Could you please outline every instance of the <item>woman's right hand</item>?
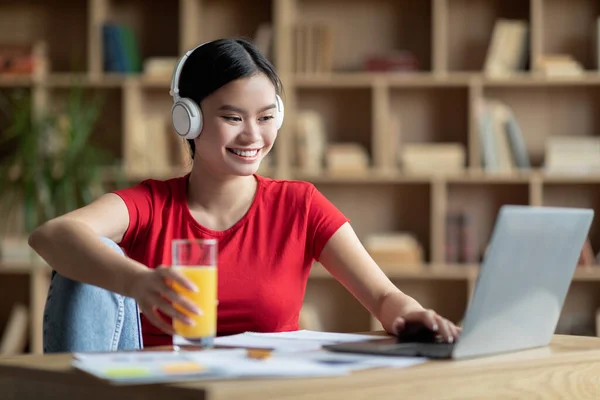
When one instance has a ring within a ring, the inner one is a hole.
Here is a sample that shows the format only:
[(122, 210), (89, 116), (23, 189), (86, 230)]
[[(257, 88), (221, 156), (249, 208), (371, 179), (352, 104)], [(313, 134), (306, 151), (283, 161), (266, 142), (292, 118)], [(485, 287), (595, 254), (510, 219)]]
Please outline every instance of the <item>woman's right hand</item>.
[(145, 271), (137, 276), (131, 287), (131, 295), (137, 302), (142, 312), (149, 321), (158, 328), (170, 335), (175, 334), (172, 326), (163, 319), (159, 313), (159, 311), (166, 315), (180, 320), (189, 325), (193, 324), (192, 320), (184, 313), (180, 310), (183, 308), (191, 314), (196, 314), (201, 315), (202, 311), (197, 308), (189, 299), (175, 291), (171, 283), (175, 283), (191, 291), (199, 290), (188, 280), (182, 275), (175, 270), (164, 266), (160, 266), (155, 269)]

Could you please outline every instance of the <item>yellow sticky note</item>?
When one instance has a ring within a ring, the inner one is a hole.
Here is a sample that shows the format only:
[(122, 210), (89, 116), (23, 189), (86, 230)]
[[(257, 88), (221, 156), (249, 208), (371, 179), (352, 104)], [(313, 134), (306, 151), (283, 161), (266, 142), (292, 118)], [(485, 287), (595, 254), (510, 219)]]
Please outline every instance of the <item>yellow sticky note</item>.
[(149, 375), (149, 371), (145, 368), (139, 367), (113, 367), (111, 368), (107, 368), (104, 372), (108, 377), (113, 378), (119, 378), (136, 377)]
[(183, 373), (202, 372), (206, 370), (203, 366), (193, 362), (186, 362), (184, 363), (176, 363), (164, 365), (162, 368), (165, 373), (178, 374)]

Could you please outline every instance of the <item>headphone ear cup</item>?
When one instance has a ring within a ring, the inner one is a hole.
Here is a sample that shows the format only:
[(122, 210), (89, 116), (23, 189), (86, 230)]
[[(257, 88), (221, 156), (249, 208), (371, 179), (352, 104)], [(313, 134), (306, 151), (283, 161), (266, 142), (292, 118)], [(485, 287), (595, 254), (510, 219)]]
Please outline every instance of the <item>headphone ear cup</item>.
[(201, 110), (195, 102), (188, 98), (181, 98), (179, 101), (175, 102), (172, 108), (172, 124), (175, 131), (179, 136), (185, 139), (194, 139), (200, 135), (202, 128), (203, 122)]
[(276, 95), (277, 108), (276, 117), (276, 123), (277, 129), (278, 131), (281, 127), (283, 123), (284, 117), (284, 105), (282, 100), (279, 95)]

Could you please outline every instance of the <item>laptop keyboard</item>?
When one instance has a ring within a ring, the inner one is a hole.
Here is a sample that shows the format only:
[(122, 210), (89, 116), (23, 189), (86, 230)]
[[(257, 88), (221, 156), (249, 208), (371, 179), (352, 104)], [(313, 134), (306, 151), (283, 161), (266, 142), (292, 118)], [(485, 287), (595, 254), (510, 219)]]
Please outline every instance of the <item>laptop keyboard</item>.
[(454, 345), (454, 343), (424, 343), (413, 342), (409, 343), (399, 343), (388, 349), (386, 352), (396, 355), (417, 356), (432, 358), (448, 358), (451, 356)]

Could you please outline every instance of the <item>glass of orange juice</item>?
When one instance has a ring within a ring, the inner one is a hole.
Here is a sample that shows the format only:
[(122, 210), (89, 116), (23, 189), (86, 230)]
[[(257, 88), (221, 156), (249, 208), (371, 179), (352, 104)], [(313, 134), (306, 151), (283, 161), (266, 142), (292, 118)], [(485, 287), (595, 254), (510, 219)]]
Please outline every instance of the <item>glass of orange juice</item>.
[(175, 334), (180, 336), (185, 340), (196, 346), (205, 347), (212, 347), (216, 335), (217, 317), (217, 239), (177, 239), (172, 241), (172, 264), (171, 268), (175, 269), (194, 284), (198, 288), (198, 292), (193, 292), (174, 283), (174, 289), (188, 298), (202, 311), (200, 315), (192, 314), (178, 305), (174, 306), (187, 315), (195, 324), (189, 325), (177, 319), (173, 319), (173, 327)]

